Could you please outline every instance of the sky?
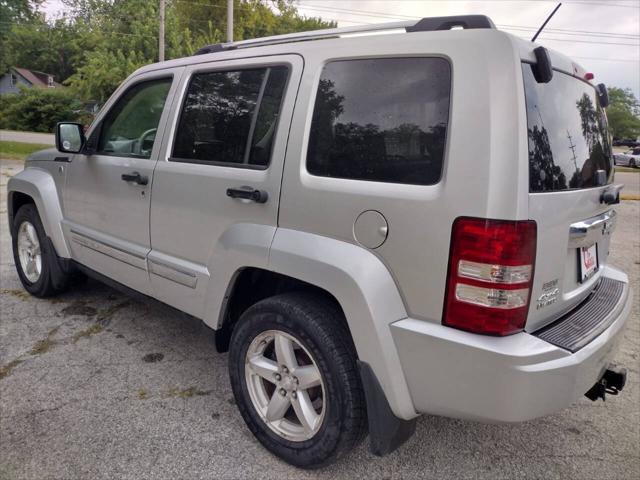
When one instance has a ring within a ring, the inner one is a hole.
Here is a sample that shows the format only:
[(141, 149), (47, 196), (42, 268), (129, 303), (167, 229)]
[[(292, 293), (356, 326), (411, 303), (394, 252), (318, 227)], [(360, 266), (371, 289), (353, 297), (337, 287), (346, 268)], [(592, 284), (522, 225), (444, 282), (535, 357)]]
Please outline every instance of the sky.
[[(565, 0), (536, 42), (558, 51), (574, 59), (588, 71), (594, 73), (596, 82), (623, 88), (630, 88), (640, 99), (640, 0)], [(529, 40), (559, 2), (551, 0), (300, 0), (295, 0), (301, 14), (337, 21), (340, 27), (418, 19), (424, 17), (470, 14), (484, 14), (490, 17), (500, 29)], [(64, 8), (59, 0), (49, 0), (44, 8), (47, 14), (56, 16), (62, 13)]]

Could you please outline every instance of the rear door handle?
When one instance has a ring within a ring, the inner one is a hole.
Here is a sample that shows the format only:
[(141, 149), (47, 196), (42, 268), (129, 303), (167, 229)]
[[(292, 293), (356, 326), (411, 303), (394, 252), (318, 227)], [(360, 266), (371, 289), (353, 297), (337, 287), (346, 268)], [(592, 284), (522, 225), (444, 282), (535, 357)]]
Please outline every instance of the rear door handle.
[(148, 177), (142, 175), (138, 172), (134, 172), (122, 174), (121, 177), (122, 180), (128, 182), (134, 182), (139, 185), (147, 185), (148, 183)]
[(253, 201), (257, 203), (266, 203), (268, 199), (268, 193), (263, 190), (259, 190), (249, 186), (243, 186), (239, 188), (228, 188), (226, 192), (228, 197), (235, 198), (245, 199)]

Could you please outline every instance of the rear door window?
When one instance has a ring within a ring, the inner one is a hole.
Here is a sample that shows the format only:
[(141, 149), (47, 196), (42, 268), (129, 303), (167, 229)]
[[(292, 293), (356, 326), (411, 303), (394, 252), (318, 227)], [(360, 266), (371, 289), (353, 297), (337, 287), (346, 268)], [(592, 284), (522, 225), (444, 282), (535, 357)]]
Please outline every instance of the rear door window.
[(524, 80), (528, 128), (529, 168), (530, 192), (545, 192), (588, 188), (598, 186), (598, 170), (604, 172), (604, 184), (610, 183), (613, 178), (612, 155), (607, 126), (606, 116), (599, 104), (595, 90), (590, 84), (555, 70), (552, 80), (545, 84), (537, 83), (533, 75), (530, 64), (522, 64)]
[(312, 175), (341, 178), (406, 184), (429, 185), (437, 183), (441, 178), (449, 112), (451, 81), (450, 65), (446, 60), (439, 58), (386, 58), (337, 61), (328, 63), (322, 71), (315, 102), (307, 155), (307, 169)]
[(171, 161), (177, 161), (254, 168), (266, 168), (269, 164), (272, 146), (283, 96), (288, 76), (288, 69), (284, 66), (264, 68), (210, 72), (195, 74), (189, 84), (179, 121)]

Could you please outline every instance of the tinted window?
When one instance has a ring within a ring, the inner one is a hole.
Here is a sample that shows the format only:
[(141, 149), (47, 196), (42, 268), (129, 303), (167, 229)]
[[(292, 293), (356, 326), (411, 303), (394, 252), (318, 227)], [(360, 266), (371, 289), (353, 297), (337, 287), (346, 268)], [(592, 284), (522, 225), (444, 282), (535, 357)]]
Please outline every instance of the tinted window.
[(597, 170), (604, 170), (607, 184), (613, 180), (612, 156), (607, 129), (606, 117), (598, 102), (595, 90), (590, 84), (555, 70), (550, 83), (540, 84), (536, 82), (529, 64), (522, 64), (527, 111), (528, 131), (530, 192), (540, 192), (597, 187)]
[(222, 72), (211, 72), (194, 75), (189, 85), (178, 126), (173, 153), (173, 160), (195, 161), (199, 163), (223, 163), (228, 164), (266, 167), (269, 161), (281, 103), (288, 73), (286, 66)]
[(403, 58), (338, 61), (327, 64), (322, 72), (315, 103), (307, 157), (307, 169), (312, 175), (376, 181), (426, 185), (437, 183), (441, 176), (448, 118), (451, 77), (448, 61), (437, 58)]
[(98, 145), (98, 153), (109, 155), (130, 156), (149, 158), (155, 140), (156, 132), (172, 80), (169, 78), (139, 83), (133, 86), (122, 96), (118, 100), (106, 116), (102, 123)]

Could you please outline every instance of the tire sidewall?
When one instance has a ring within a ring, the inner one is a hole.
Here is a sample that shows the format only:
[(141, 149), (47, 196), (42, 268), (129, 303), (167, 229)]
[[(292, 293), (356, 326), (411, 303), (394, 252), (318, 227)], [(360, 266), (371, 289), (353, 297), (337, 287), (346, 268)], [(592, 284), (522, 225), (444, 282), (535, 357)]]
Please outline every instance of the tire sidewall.
[[(321, 466), (316, 459), (325, 458), (331, 455), (337, 448), (344, 418), (345, 400), (340, 384), (340, 366), (334, 363), (329, 347), (314, 339), (321, 338), (321, 332), (314, 331), (313, 325), (307, 324), (304, 320), (304, 312), (300, 312), (294, 317), (291, 311), (273, 304), (265, 305), (257, 304), (244, 313), (234, 331), (230, 346), (229, 367), (232, 386), (240, 412), (251, 430), (261, 443), (286, 461), (295, 465), (308, 468)], [(325, 389), (323, 398), (325, 411), (321, 428), (311, 439), (299, 442), (290, 441), (278, 435), (266, 425), (254, 407), (249, 394), (245, 379), (245, 358), (249, 346), (255, 337), (266, 330), (280, 330), (294, 337), (312, 356), (321, 372)]]
[[(46, 241), (47, 237), (36, 209), (33, 204), (28, 204), (21, 207), (20, 208), (14, 218), (13, 225), (12, 248), (16, 270), (23, 286), (29, 293), (35, 296), (43, 296), (48, 289), (48, 285), (50, 274), (50, 252)], [(40, 276), (36, 282), (30, 282), (23, 271), (18, 252), (18, 234), (20, 226), (25, 222), (29, 222), (34, 226), (40, 245), (42, 259)]]

